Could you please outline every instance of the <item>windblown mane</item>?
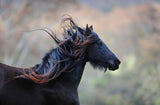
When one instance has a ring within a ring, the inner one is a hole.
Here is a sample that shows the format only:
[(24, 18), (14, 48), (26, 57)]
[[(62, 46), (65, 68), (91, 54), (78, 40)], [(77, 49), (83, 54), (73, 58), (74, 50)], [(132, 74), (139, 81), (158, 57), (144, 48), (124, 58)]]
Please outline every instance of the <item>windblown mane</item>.
[(86, 49), (90, 44), (95, 42), (97, 39), (93, 36), (88, 34), (86, 29), (81, 28), (77, 25), (75, 23), (71, 17), (70, 16), (68, 17), (63, 19), (61, 24), (64, 32), (63, 34), (64, 36), (64, 40), (62, 40), (62, 41), (57, 38), (55, 34), (51, 33), (53, 34), (49, 33), (47, 30), (43, 30), (45, 31), (53, 38), (58, 45), (58, 47), (52, 50), (44, 56), (41, 63), (36, 65), (36, 70), (30, 69), (28, 71), (24, 71), (24, 75), (23, 75), (20, 77), (28, 78), (39, 84), (45, 83), (58, 77), (63, 72), (73, 71), (71, 70), (77, 65), (80, 60), (84, 60), (86, 55), (85, 54)]

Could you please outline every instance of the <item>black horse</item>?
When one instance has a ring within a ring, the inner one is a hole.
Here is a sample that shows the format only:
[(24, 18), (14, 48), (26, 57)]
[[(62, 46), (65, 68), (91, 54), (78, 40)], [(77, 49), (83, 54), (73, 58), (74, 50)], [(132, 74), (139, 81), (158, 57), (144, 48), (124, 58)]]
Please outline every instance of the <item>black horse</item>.
[(81, 28), (77, 25), (76, 25), (71, 17), (67, 17), (62, 20), (63, 24), (65, 24), (63, 28), (64, 30), (64, 40), (59, 40), (55, 35), (48, 32), (47, 30), (43, 29), (42, 30), (47, 32), (54, 40), (58, 44), (57, 48), (53, 49), (43, 57), (42, 62), (30, 68), (19, 68), (13, 67), (0, 63), (0, 105), (80, 105), (78, 95), (77, 89), (81, 79), (86, 62), (90, 62), (94, 67), (104, 68), (106, 72), (107, 68), (110, 70), (115, 70), (119, 68), (120, 61), (118, 59), (108, 48), (102, 41), (94, 31), (92, 26), (88, 27), (88, 24), (85, 29)]

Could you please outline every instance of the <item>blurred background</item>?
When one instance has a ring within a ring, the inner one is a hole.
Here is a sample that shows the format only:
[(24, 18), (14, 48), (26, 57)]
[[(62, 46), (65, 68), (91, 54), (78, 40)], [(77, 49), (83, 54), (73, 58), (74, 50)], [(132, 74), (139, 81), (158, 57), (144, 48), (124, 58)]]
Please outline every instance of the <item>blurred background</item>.
[(85, 27), (86, 24), (93, 25), (94, 30), (99, 36), (118, 57), (122, 62), (118, 71), (107, 71), (105, 74), (103, 70), (95, 69), (88, 64), (87, 65), (81, 82), (79, 88), (80, 105), (160, 105), (160, 0), (0, 0), (0, 62), (13, 66), (24, 67), (29, 67), (41, 62), (41, 58), (51, 49), (56, 47), (56, 45), (50, 37), (45, 32), (41, 31), (25, 32), (27, 31), (42, 28), (50, 28), (56, 33), (59, 38), (62, 38), (59, 22), (64, 14), (70, 14), (73, 18), (80, 26)]

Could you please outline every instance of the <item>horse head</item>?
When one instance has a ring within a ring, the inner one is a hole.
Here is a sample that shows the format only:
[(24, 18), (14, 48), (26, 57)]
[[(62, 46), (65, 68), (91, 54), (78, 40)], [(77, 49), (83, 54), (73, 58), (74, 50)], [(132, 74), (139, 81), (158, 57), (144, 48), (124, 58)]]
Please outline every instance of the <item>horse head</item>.
[(91, 42), (94, 42), (92, 43), (87, 47), (86, 54), (88, 56), (86, 56), (89, 62), (95, 67), (105, 68), (105, 72), (106, 71), (108, 67), (110, 71), (111, 70), (115, 70), (119, 68), (120, 62), (120, 61), (115, 55), (107, 46), (98, 36), (93, 30), (93, 28), (91, 25), (89, 28), (87, 24), (85, 31), (85, 35), (87, 38), (87, 40), (95, 40)]

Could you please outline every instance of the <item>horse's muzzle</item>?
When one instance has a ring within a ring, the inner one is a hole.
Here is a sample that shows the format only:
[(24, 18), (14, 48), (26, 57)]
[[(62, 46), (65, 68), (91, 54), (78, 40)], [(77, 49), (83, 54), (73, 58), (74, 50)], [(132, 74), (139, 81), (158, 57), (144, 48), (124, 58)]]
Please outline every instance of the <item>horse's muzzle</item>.
[(109, 60), (108, 65), (109, 70), (113, 70), (113, 71), (118, 69), (121, 62), (117, 59), (115, 60)]

